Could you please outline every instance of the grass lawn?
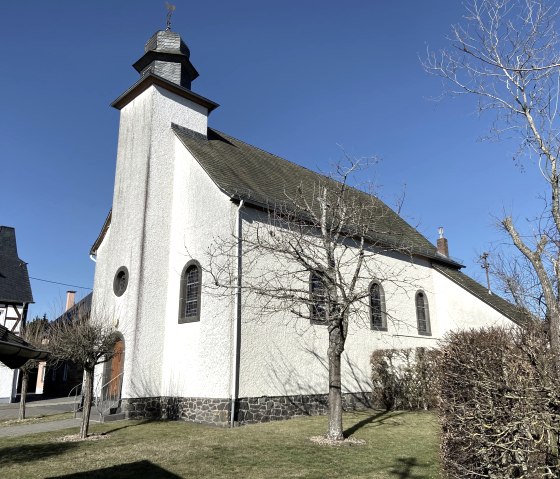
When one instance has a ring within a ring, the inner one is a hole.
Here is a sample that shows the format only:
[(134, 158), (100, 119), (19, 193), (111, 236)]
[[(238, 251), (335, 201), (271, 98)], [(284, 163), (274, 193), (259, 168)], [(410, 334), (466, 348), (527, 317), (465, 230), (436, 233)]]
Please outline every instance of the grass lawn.
[(326, 417), (307, 417), (278, 422), (251, 425), (233, 429), (225, 429), (181, 422), (147, 422), (125, 421), (93, 426), (90, 430), (95, 433), (106, 432), (108, 437), (97, 441), (73, 442), (56, 442), (57, 438), (77, 431), (71, 430), (0, 439), (0, 476), (8, 478), (35, 478), (58, 477), (89, 478), (232, 478), (388, 478), (406, 479), (438, 478), (440, 466), (438, 458), (439, 428), (435, 417), (432, 413), (386, 412), (367, 411), (359, 413), (346, 414), (343, 421), (349, 435), (367, 441), (366, 445), (332, 447), (313, 444), (308, 437), (324, 434), (326, 426)]

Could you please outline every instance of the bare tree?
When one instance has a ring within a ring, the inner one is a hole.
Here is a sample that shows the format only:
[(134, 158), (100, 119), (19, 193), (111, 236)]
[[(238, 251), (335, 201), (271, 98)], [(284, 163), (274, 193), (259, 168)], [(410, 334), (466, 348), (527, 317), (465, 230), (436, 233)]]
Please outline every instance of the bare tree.
[[(20, 336), (29, 344), (38, 349), (45, 350), (47, 346), (45, 341), (46, 337), (46, 327), (48, 322), (46, 318), (42, 318), (36, 317), (34, 320), (28, 323), (24, 324), (20, 332)], [(22, 375), (19, 412), (18, 419), (21, 420), (25, 419), (26, 415), (26, 402), (30, 371), (38, 367), (39, 361), (30, 358), (20, 369)]]
[(545, 318), (547, 313), (542, 292), (538, 278), (530, 263), (525, 256), (513, 253), (507, 248), (498, 248), (492, 252), (490, 256), (492, 260), (489, 265), (489, 269), (493, 279), (492, 291), (497, 291), (503, 296), (507, 298), (521, 310), (526, 311), (528, 315), (537, 318)]
[(268, 317), (266, 313), (283, 316), (287, 322), (303, 318), (306, 325), (319, 324), (328, 328), (328, 344), (326, 348), (328, 367), (328, 409), (329, 413), (327, 437), (332, 440), (343, 440), (341, 356), (344, 351), (350, 321), (361, 321), (366, 325), (387, 320), (387, 311), (378, 309), (370, 318), (371, 279), (386, 284), (390, 282), (399, 287), (409, 286), (413, 280), (407, 276), (408, 263), (379, 261), (381, 255), (398, 251), (410, 257), (410, 249), (404, 244), (396, 244), (388, 218), (396, 219), (396, 215), (378, 199), (350, 186), (348, 182), (370, 162), (347, 158), (345, 162), (339, 164), (333, 177), (318, 176), (315, 184), (302, 184), (294, 191), (285, 191), (285, 201), (267, 207), (243, 224), (243, 233), (227, 238), (219, 238), (208, 251), (208, 270), (216, 287), (220, 289), (234, 287), (237, 268), (233, 266), (241, 251), (243, 256), (243, 280), (237, 287), (246, 295), (243, 303), (260, 310), (261, 316)]
[(525, 156), (537, 157), (539, 167), (547, 186), (547, 198), (545, 212), (536, 220), (531, 222), (529, 235), (522, 232), (509, 216), (502, 218), (501, 225), (511, 241), (527, 261), (538, 281), (538, 287), (546, 308), (545, 317), (549, 323), (550, 343), (560, 370), (560, 301), (558, 283), (560, 272), (560, 189), (559, 177), (560, 127), (558, 116), (560, 85), (560, 40), (556, 27), (559, 11), (557, 5), (541, 0), (470, 0), (463, 23), (452, 28), (451, 49), (429, 54), (423, 64), (427, 71), (443, 78), (451, 93), (473, 95), (478, 101), (478, 107), (481, 112), (490, 111), (496, 116), (492, 131), (496, 136), (509, 135), (519, 140), (519, 148), (516, 158), (521, 162)]
[(108, 315), (102, 312), (92, 311), (87, 307), (78, 306), (70, 310), (58, 320), (52, 323), (49, 329), (49, 349), (54, 360), (59, 362), (70, 361), (83, 368), (84, 372), (83, 396), (84, 396), (82, 421), (80, 431), (80, 438), (85, 439), (88, 433), (90, 416), (93, 399), (93, 383), (95, 366), (111, 359), (114, 352), (114, 346), (117, 338), (115, 330), (111, 325), (115, 321), (109, 321)]

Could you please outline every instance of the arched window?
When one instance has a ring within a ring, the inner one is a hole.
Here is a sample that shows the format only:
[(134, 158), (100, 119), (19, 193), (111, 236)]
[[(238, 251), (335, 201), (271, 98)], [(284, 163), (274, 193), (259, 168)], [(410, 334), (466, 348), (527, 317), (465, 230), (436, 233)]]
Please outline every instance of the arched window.
[(370, 311), (371, 325), (372, 329), (379, 331), (387, 331), (387, 324), (384, 291), (380, 283), (375, 281), (371, 283), (369, 291), (370, 305)]
[(200, 320), (201, 286), (201, 268), (199, 263), (194, 260), (190, 260), (182, 271), (181, 279), (179, 313), (179, 323), (192, 322)]
[(312, 321), (322, 323), (326, 321), (326, 310), (327, 306), (326, 295), (326, 288), (324, 282), (324, 278), (322, 273), (318, 271), (312, 271), (310, 274), (310, 309)]
[(418, 334), (423, 335), (431, 335), (431, 329), (428, 304), (427, 298), (424, 292), (418, 291), (416, 294), (416, 311), (418, 330)]

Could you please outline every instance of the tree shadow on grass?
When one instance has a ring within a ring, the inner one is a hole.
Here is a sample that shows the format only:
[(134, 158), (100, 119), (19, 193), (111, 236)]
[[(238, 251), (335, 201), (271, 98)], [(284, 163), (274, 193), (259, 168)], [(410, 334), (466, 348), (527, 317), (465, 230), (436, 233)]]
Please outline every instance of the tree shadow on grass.
[(128, 420), (126, 424), (125, 424), (106, 431), (102, 434), (110, 434), (120, 430), (143, 425), (156, 422), (164, 422), (164, 421), (153, 419), (144, 419), (146, 420), (142, 420), (132, 423), (131, 424)]
[(164, 479), (181, 479), (181, 477), (170, 472), (146, 460), (142, 460), (126, 464), (122, 464), (105, 468), (89, 471), (74, 473), (68, 475), (54, 476), (50, 476), (45, 479), (87, 479), (102, 478), (121, 479), (142, 477)]
[(53, 443), (47, 442), (43, 443), (30, 445), (20, 445), (0, 448), (0, 466), (10, 464), (26, 463), (43, 459), (61, 454), (78, 446), (76, 443), (68, 442)]
[(417, 458), (411, 457), (402, 457), (396, 459), (396, 463), (394, 464), (392, 469), (389, 471), (392, 476), (395, 476), (399, 479), (422, 479), (426, 476), (414, 473), (413, 472), (413, 468), (427, 466), (418, 462)]
[(382, 424), (388, 419), (392, 419), (397, 416), (402, 414), (402, 412), (390, 412), (385, 411), (372, 414), (358, 422), (344, 431), (344, 436), (349, 437), (357, 431), (367, 425), (375, 423), (378, 424)]

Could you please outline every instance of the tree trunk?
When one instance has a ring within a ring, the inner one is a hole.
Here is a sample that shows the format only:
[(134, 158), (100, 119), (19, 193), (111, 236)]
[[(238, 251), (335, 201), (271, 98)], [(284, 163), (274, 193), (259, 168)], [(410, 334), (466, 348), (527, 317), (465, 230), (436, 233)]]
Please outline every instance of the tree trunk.
[(21, 391), (20, 400), (19, 415), (18, 419), (21, 420), (25, 419), (26, 413), (26, 398), (28, 386), (29, 376), (29, 372), (26, 370), (22, 370), (22, 376)]
[(329, 413), (327, 438), (334, 440), (344, 440), (342, 425), (342, 404), (341, 381), (341, 355), (344, 347), (341, 345), (342, 337), (339, 327), (333, 327), (329, 332), (329, 346), (328, 350), (329, 372)]
[(83, 439), (87, 438), (89, 426), (90, 416), (93, 398), (93, 370), (84, 369), (84, 400), (82, 417), (82, 421), (80, 431), (80, 438)]

